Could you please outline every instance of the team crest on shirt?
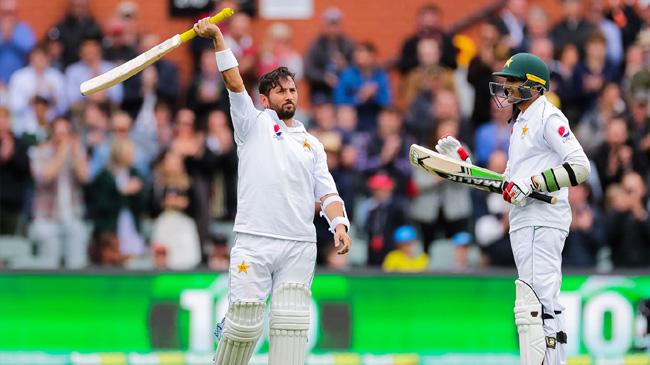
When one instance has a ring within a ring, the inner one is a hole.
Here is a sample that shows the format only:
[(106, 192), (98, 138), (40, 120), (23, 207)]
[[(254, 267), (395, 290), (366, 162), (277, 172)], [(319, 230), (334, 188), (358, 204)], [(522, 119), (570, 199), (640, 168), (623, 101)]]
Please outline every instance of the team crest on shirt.
[(279, 125), (276, 123), (275, 122), (273, 129), (274, 127), (274, 136), (275, 138), (280, 139), (282, 136), (282, 132)]
[(306, 151), (311, 152), (311, 145), (307, 139), (305, 139), (303, 143), (303, 147), (305, 150)]

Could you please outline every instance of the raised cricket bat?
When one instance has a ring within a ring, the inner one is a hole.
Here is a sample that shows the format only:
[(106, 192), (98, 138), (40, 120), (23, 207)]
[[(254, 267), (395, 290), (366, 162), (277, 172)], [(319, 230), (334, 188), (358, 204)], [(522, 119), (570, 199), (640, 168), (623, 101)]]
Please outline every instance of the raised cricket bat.
[[(181, 34), (177, 34), (136, 57), (102, 74), (80, 84), (80, 93), (85, 96), (110, 87), (119, 83), (129, 78), (155, 62), (165, 55), (178, 47), (183, 43), (193, 39), (197, 34), (192, 28)], [(209, 19), (211, 23), (215, 24), (229, 18), (235, 12), (230, 8), (226, 8)]]
[[(497, 193), (503, 193), (503, 183), (504, 179), (503, 175), (485, 168), (477, 167), (462, 161), (451, 158), (416, 144), (412, 144), (410, 148), (409, 157), (411, 164), (417, 167), (421, 168), (430, 173), (452, 181), (468, 185), (472, 187)], [(532, 192), (529, 197), (551, 204), (555, 204), (558, 198), (537, 192)]]

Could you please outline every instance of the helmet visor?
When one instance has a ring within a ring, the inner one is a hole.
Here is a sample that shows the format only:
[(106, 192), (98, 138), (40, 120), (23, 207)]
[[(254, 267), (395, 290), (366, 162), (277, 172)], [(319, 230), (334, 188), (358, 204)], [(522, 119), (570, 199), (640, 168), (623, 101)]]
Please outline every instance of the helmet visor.
[[(493, 97), (497, 105), (501, 108), (507, 107), (529, 99), (532, 97), (531, 90), (525, 83), (518, 86), (503, 84), (505, 83), (490, 82), (489, 85), (490, 93)], [(518, 91), (514, 93), (513, 88)]]

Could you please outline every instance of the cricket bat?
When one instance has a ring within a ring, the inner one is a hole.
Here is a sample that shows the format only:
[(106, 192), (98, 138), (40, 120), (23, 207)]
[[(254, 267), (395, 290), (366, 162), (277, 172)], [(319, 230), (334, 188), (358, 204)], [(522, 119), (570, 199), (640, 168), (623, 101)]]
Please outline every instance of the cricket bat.
[[(504, 178), (502, 174), (483, 168), (472, 165), (462, 161), (451, 158), (416, 144), (412, 144), (410, 148), (409, 157), (411, 164), (417, 167), (421, 168), (430, 173), (452, 181), (468, 185), (472, 187), (497, 193), (503, 193), (503, 186)], [(537, 192), (532, 192), (529, 197), (551, 204), (555, 204), (558, 198)]]
[[(80, 86), (80, 91), (82, 95), (86, 96), (115, 85), (129, 78), (155, 62), (184, 43), (196, 37), (196, 33), (193, 29), (189, 29), (181, 34), (177, 34), (136, 57), (104, 73), (84, 82)], [(230, 17), (235, 12), (230, 8), (226, 8), (209, 19), (211, 23), (216, 24)]]

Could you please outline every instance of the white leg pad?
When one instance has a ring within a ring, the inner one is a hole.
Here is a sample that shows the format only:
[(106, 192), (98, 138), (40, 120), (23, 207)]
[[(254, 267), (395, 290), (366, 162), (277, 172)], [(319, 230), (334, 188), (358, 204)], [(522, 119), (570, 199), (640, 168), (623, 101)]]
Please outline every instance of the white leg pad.
[(520, 360), (520, 365), (541, 365), (544, 359), (546, 348), (546, 342), (543, 324), (541, 303), (532, 287), (524, 281), (518, 279), (515, 281), (516, 289), (516, 297), (514, 311), (516, 324), (519, 336)]
[(304, 365), (309, 325), (311, 294), (309, 289), (306, 285), (298, 283), (282, 283), (275, 291), (272, 296), (271, 303), (270, 328), (269, 365)]
[(230, 303), (228, 311), (226, 315), (224, 327), (214, 360), (216, 365), (247, 365), (253, 353), (256, 344), (262, 333), (263, 325), (264, 303), (260, 302), (238, 302), (234, 303)]

